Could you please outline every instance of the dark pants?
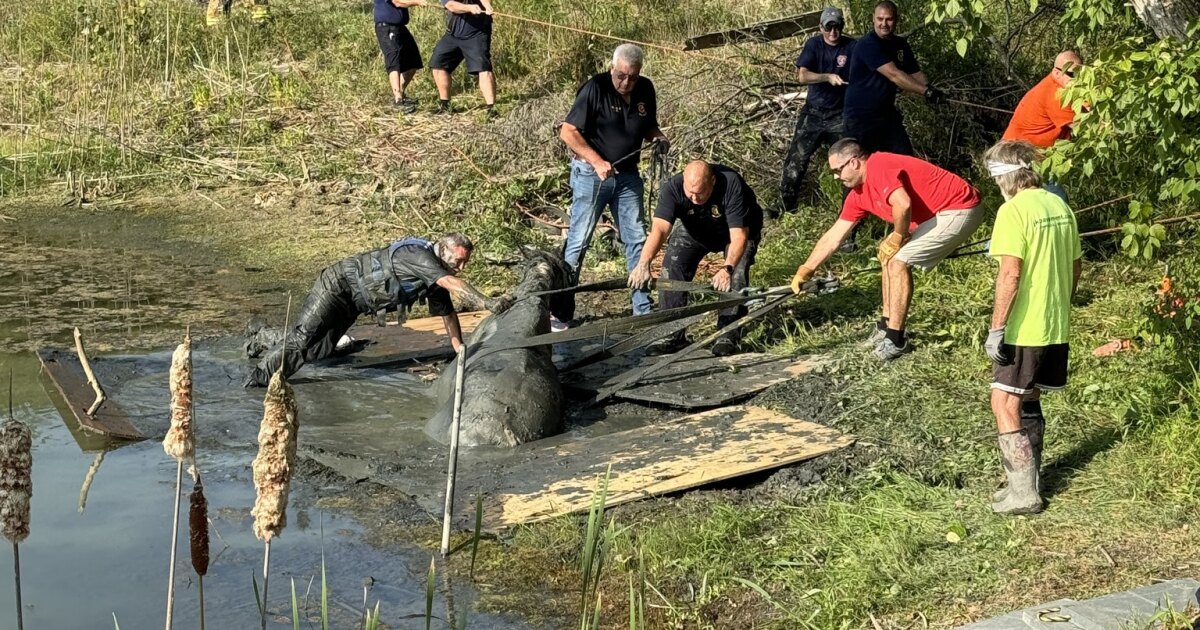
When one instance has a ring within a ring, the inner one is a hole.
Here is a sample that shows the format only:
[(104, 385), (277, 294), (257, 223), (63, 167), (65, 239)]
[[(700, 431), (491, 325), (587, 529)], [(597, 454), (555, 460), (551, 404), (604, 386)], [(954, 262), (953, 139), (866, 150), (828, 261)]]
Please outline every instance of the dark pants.
[(351, 286), (342, 273), (338, 265), (324, 268), (305, 300), (296, 320), (296, 324), (288, 333), (284, 342), (275, 344), (249, 376), (248, 383), (266, 386), (271, 376), (282, 366), (285, 376), (291, 376), (305, 364), (332, 355), (338, 341), (356, 321), (360, 312), (354, 301)]
[[(699, 264), (706, 255), (719, 252), (724, 253), (729, 246), (713, 247), (696, 240), (683, 226), (678, 226), (670, 235), (664, 257), (661, 278), (672, 280), (691, 281), (694, 277)], [(757, 240), (750, 239), (747, 243), (746, 250), (735, 268), (731, 278), (731, 290), (736, 291), (745, 288), (749, 285), (749, 270), (754, 261), (757, 249)], [(659, 291), (661, 309), (679, 308), (688, 305), (688, 293), (679, 291)], [(718, 328), (725, 326), (748, 312), (745, 304), (719, 311), (717, 322)], [(735, 334), (731, 336), (736, 342), (739, 335)]]
[(868, 154), (879, 151), (912, 156), (914, 152), (910, 139), (904, 126), (903, 120), (898, 110), (869, 117), (846, 117), (844, 121), (845, 136), (856, 139)]
[(806, 105), (801, 111), (790, 146), (784, 160), (780, 188), (780, 198), (783, 211), (794, 211), (797, 205), (799, 183), (807, 169), (812, 157), (819, 148), (831, 145), (843, 137), (844, 126), (841, 109), (827, 109)]

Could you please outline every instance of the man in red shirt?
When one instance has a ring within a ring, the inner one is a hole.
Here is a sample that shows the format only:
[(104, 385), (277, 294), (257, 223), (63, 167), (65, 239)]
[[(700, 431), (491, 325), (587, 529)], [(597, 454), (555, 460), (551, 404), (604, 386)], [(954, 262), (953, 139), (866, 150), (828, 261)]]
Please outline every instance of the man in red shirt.
[(829, 163), (832, 170), (850, 191), (838, 220), (817, 242), (805, 263), (798, 268), (791, 286), (797, 293), (863, 218), (872, 214), (893, 225), (893, 230), (879, 245), (879, 259), (883, 268), (882, 288), (882, 315), (868, 341), (879, 360), (890, 361), (912, 350), (905, 333), (905, 324), (912, 294), (912, 265), (928, 271), (964, 243), (983, 221), (984, 215), (978, 192), (962, 178), (919, 158), (883, 152), (866, 155), (857, 140), (847, 138), (836, 143), (829, 149)]
[(1061, 90), (1070, 84), (1074, 78), (1076, 69), (1082, 65), (1082, 59), (1073, 51), (1063, 51), (1056, 56), (1052, 71), (1021, 98), (1002, 140), (1024, 140), (1040, 148), (1048, 148), (1058, 140), (1069, 138), (1075, 113), (1071, 107), (1062, 105)]

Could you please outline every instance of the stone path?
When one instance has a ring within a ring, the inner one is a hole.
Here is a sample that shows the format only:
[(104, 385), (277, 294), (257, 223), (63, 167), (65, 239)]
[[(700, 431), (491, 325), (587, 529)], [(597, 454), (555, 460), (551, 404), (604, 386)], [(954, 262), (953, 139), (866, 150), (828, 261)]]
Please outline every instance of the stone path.
[(1105, 596), (1081, 602), (1069, 599), (1058, 600), (984, 621), (960, 627), (955, 630), (1122, 630), (1126, 628), (1142, 628), (1131, 624), (1147, 622), (1157, 612), (1166, 608), (1168, 602), (1177, 611), (1200, 607), (1200, 580), (1181, 579)]

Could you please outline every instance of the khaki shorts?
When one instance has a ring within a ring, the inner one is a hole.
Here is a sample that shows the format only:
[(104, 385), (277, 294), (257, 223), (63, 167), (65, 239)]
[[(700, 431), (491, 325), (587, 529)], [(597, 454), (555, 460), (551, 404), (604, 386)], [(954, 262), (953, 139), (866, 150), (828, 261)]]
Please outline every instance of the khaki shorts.
[(984, 221), (985, 213), (982, 205), (963, 210), (944, 210), (937, 213), (932, 218), (919, 225), (913, 233), (910, 241), (899, 250), (895, 257), (909, 265), (928, 271), (966, 242)]

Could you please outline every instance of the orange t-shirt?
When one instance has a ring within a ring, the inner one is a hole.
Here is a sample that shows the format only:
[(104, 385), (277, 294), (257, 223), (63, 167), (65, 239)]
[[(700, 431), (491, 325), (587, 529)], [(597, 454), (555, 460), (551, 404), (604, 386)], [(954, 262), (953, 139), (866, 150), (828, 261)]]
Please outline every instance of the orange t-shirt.
[(1058, 140), (1068, 138), (1071, 132), (1066, 128), (1074, 119), (1074, 111), (1061, 103), (1058, 96), (1060, 87), (1049, 74), (1030, 90), (1021, 100), (1016, 109), (1008, 127), (1003, 136), (1003, 140), (1025, 140), (1038, 147), (1048, 148)]

